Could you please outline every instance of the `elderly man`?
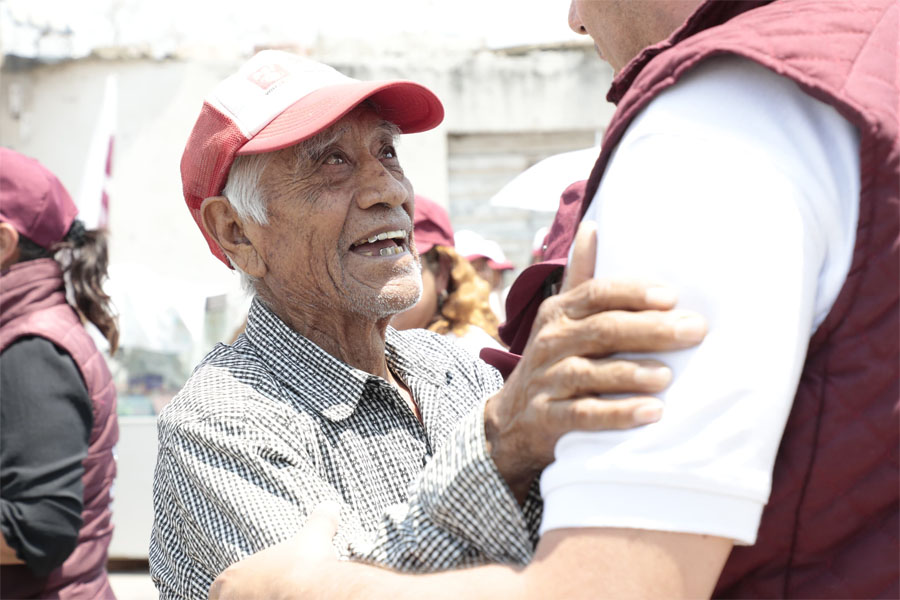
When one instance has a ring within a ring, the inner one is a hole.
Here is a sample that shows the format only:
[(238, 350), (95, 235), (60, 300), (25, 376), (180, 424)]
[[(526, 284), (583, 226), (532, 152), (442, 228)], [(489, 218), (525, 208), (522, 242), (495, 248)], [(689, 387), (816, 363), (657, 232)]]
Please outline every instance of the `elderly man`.
[[(534, 478), (550, 460), (555, 440), (566, 431), (633, 427), (658, 420), (661, 404), (647, 395), (667, 386), (669, 371), (656, 361), (607, 361), (596, 358), (614, 351), (682, 348), (698, 342), (706, 332), (703, 320), (680, 312), (614, 313), (602, 309), (668, 309), (674, 302), (667, 290), (636, 285), (589, 283), (568, 291), (542, 313), (533, 346), (505, 387), (496, 371), (444, 338), (422, 330), (398, 332), (387, 326), (392, 316), (416, 303), (422, 285), (412, 232), (413, 193), (395, 152), (397, 134), (427, 130), (442, 121), (442, 106), (430, 91), (409, 81), (359, 82), (318, 63), (278, 51), (263, 51), (217, 87), (205, 103), (181, 161), (185, 200), (215, 255), (238, 271), (255, 294), (245, 332), (233, 345), (215, 347), (159, 418), (159, 452), (154, 484), (155, 521), (150, 546), (151, 573), (162, 597), (204, 597), (216, 575), (235, 561), (296, 534), (315, 505), (327, 499), (342, 506), (335, 547), (341, 555), (420, 572), (488, 561), (522, 565), (530, 559), (541, 509)], [(628, 391), (638, 395), (614, 401), (598, 401), (599, 394)]]
[[(701, 310), (710, 318), (710, 334), (698, 348), (669, 357), (676, 377), (664, 395), (667, 417), (648, 427), (619, 432), (574, 433), (561, 439), (541, 482), (545, 501), (543, 533), (534, 562), (523, 571), (493, 566), (418, 579), (315, 557), (317, 520), (303, 536), (311, 545), (294, 546), (316, 578), (298, 573), (291, 585), (313, 597), (344, 594), (371, 598), (472, 597), (701, 597), (713, 594), (729, 597), (897, 598), (900, 593), (898, 545), (898, 319), (900, 138), (897, 127), (897, 28), (900, 6), (895, 0), (828, 1), (572, 0), (571, 28), (594, 39), (599, 52), (618, 72), (609, 96), (618, 106), (583, 198), (553, 224), (547, 258), (565, 257), (580, 216), (599, 223), (596, 250), (577, 237), (570, 270), (578, 272), (593, 264), (604, 275), (628, 274), (666, 281), (678, 286), (684, 306)], [(510, 294), (523, 308), (508, 315), (515, 320), (541, 299), (541, 277), (530, 291), (527, 276)], [(527, 318), (518, 320), (520, 339), (528, 338)], [(355, 582), (335, 590), (334, 581)]]

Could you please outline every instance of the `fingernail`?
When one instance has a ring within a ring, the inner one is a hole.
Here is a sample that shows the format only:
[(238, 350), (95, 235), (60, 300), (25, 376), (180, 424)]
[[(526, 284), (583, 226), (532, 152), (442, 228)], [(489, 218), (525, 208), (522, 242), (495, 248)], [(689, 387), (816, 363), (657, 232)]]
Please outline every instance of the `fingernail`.
[(651, 287), (646, 290), (645, 295), (646, 302), (650, 305), (665, 307), (673, 306), (677, 301), (677, 294), (673, 289), (666, 287)]
[(663, 408), (662, 403), (657, 401), (642, 405), (635, 410), (633, 416), (637, 424), (647, 424), (659, 421), (662, 415)]
[(705, 319), (696, 315), (686, 315), (679, 318), (676, 323), (674, 331), (676, 339), (687, 342), (700, 342), (704, 337), (707, 331)]
[(636, 383), (642, 386), (664, 386), (670, 381), (671, 373), (669, 368), (661, 366), (653, 366), (651, 367), (643, 366), (637, 368), (634, 373), (634, 378)]

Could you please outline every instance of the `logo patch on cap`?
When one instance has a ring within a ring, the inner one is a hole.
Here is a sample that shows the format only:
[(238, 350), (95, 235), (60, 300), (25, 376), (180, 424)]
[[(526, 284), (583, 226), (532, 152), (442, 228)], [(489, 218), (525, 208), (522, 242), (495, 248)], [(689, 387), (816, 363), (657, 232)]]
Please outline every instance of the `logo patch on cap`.
[(279, 65), (275, 64), (270, 64), (261, 67), (248, 76), (249, 81), (255, 84), (264, 90), (268, 90), (272, 86), (280, 80), (287, 76), (289, 73)]

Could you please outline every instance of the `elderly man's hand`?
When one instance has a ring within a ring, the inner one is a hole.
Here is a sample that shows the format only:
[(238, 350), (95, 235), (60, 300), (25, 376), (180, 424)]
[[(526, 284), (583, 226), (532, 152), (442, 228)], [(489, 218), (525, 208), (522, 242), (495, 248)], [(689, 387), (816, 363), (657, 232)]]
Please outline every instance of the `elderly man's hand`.
[[(580, 227), (561, 292), (542, 303), (523, 356), (501, 391), (488, 401), (485, 408), (485, 431), (490, 455), (519, 500), (523, 500), (534, 477), (552, 460), (555, 443), (565, 433), (575, 430), (627, 429), (659, 420), (663, 404), (651, 395), (661, 391), (670, 383), (671, 372), (664, 364), (650, 360), (627, 360), (607, 357), (617, 352), (648, 352), (681, 349), (698, 344), (706, 334), (706, 322), (696, 313), (674, 310), (675, 295), (671, 290), (634, 281), (592, 279), (596, 247), (596, 227), (586, 223)], [(602, 398), (608, 394), (628, 394), (615, 400)]]

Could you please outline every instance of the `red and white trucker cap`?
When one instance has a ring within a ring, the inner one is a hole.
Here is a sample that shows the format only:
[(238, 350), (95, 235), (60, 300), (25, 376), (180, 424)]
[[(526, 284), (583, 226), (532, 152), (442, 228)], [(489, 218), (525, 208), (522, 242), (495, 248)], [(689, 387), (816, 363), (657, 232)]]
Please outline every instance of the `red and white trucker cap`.
[(184, 197), (194, 219), (206, 238), (212, 253), (227, 265), (228, 261), (216, 242), (209, 237), (201, 222), (199, 206), (208, 197), (221, 195), (235, 156), (272, 152), (295, 144), (311, 137), (332, 125), (366, 99), (371, 99), (381, 117), (397, 125), (403, 133), (421, 132), (434, 128), (443, 120), (444, 112), (440, 100), (424, 86), (405, 80), (361, 81), (345, 76), (327, 65), (282, 51), (265, 50), (256, 54), (235, 73), (220, 83), (205, 100), (182, 157), (181, 168)]

